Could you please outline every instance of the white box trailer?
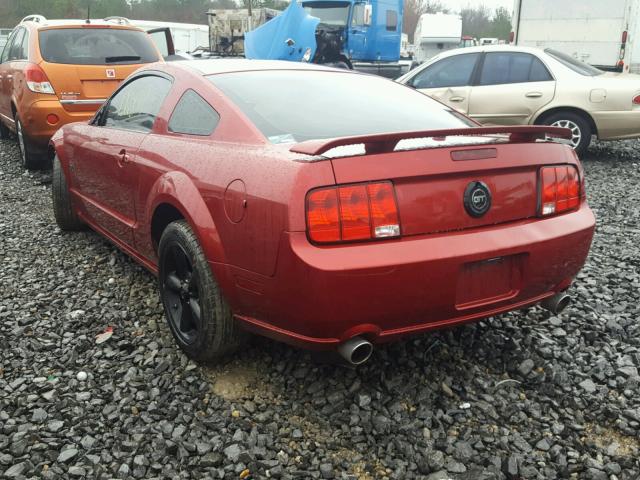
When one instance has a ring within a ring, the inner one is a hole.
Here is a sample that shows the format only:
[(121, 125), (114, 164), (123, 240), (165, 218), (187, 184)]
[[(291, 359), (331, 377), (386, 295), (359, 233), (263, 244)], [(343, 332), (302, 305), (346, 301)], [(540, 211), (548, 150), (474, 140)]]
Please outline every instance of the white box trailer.
[(462, 36), (462, 21), (460, 15), (439, 13), (435, 14), (424, 14), (420, 16), (414, 35), (415, 52), (414, 59), (420, 63), (424, 62), (444, 51), (460, 47)]
[(515, 0), (512, 22), (512, 42), (517, 45), (556, 49), (601, 69), (612, 71), (640, 73), (640, 0)]

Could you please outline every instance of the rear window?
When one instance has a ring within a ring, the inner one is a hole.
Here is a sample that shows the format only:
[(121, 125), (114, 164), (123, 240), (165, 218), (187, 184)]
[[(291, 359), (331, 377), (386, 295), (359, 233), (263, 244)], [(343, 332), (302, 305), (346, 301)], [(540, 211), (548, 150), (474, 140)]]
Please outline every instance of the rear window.
[(543, 51), (561, 63), (568, 68), (581, 75), (586, 76), (595, 76), (603, 74), (604, 72), (590, 65), (580, 61), (562, 52), (548, 48)]
[(41, 53), (44, 60), (50, 63), (86, 65), (137, 64), (154, 62), (159, 60), (157, 52), (147, 34), (141, 31), (106, 28), (67, 28), (43, 30), (39, 31), (39, 41)]
[(208, 77), (213, 84), (222, 90), (272, 143), (286, 143), (317, 139), (391, 132), (455, 128), (462, 128), (474, 125), (469, 120), (449, 108), (410, 88), (380, 77), (342, 72), (302, 71), (256, 71), (221, 74)]

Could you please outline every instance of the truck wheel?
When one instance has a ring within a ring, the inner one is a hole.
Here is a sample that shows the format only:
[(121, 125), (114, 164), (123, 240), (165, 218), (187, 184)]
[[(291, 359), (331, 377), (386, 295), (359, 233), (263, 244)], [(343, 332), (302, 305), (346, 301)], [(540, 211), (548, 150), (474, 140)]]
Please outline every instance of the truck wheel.
[(21, 164), (24, 169), (33, 170), (38, 169), (41, 165), (40, 159), (33, 151), (33, 147), (30, 141), (27, 137), (24, 131), (22, 123), (17, 113), (14, 118), (16, 127), (16, 136), (21, 155)]
[(59, 160), (56, 154), (53, 161), (52, 186), (52, 200), (55, 220), (59, 228), (64, 231), (77, 231), (83, 229), (83, 224), (79, 219), (73, 207), (70, 194), (65, 176)]
[(229, 306), (222, 294), (195, 234), (186, 221), (180, 220), (169, 224), (163, 232), (159, 245), (159, 289), (166, 317), (171, 331), (180, 348), (192, 359), (203, 362), (210, 361), (233, 352), (242, 343), (245, 335), (236, 324)]
[(572, 138), (570, 139), (571, 145), (578, 155), (582, 155), (587, 149), (590, 144), (593, 132), (589, 123), (585, 118), (572, 112), (558, 112), (544, 119), (543, 123), (547, 125), (571, 129), (572, 134)]

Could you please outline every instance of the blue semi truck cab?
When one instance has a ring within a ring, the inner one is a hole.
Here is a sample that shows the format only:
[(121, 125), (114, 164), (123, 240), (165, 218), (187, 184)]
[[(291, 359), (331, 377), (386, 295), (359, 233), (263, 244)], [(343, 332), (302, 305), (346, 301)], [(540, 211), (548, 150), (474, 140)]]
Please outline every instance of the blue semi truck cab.
[[(321, 20), (316, 29), (316, 37), (317, 45), (316, 56), (319, 60), (322, 56), (330, 61), (342, 61), (351, 66), (353, 62), (397, 62), (400, 57), (403, 5), (402, 0), (336, 1), (309, 0), (302, 2), (302, 7), (310, 15)], [(325, 61), (317, 63), (328, 63)]]
[(403, 10), (403, 0), (303, 0), (300, 4), (294, 0), (283, 13), (245, 35), (245, 54), (249, 58), (274, 59), (311, 62), (375, 73), (394, 78), (401, 75), (405, 66), (400, 62)]

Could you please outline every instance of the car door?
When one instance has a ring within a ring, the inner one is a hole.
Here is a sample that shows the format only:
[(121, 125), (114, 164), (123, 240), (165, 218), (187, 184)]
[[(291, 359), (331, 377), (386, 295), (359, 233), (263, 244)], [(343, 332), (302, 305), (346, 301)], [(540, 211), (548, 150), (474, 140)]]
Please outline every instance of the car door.
[(552, 100), (555, 94), (555, 81), (548, 69), (540, 59), (532, 54), (521, 52), (490, 52), (485, 54), (477, 80), (472, 88), (469, 106), (469, 116), (480, 123), (490, 125), (514, 125), (529, 124), (537, 111)]
[(3, 117), (4, 123), (9, 123), (13, 124), (13, 118), (11, 110), (11, 101), (12, 81), (13, 73), (11, 69), (11, 65), (9, 59), (9, 54), (18, 32), (22, 31), (24, 29), (18, 29), (13, 31), (9, 37), (0, 57), (0, 113)]
[(429, 65), (409, 80), (409, 85), (423, 93), (436, 99), (465, 114), (468, 112), (469, 99), (473, 75), (481, 55), (480, 53), (469, 53), (445, 57)]
[(78, 195), (83, 203), (85, 212), (96, 225), (123, 243), (134, 246), (133, 229), (135, 225), (135, 191), (138, 185), (139, 172), (136, 163), (137, 151), (147, 135), (152, 131), (158, 112), (171, 87), (171, 82), (168, 77), (153, 73), (145, 73), (135, 77), (122, 86), (103, 106), (92, 123), (80, 128), (80, 135), (87, 139), (75, 145), (70, 167), (75, 183)]
[(347, 45), (350, 56), (356, 60), (366, 58), (368, 24), (365, 20), (367, 5), (365, 2), (358, 2), (353, 5), (350, 22), (350, 27), (348, 30)]

